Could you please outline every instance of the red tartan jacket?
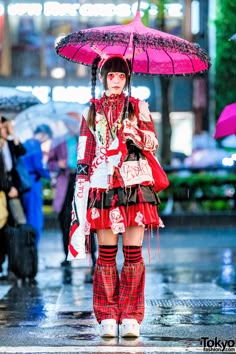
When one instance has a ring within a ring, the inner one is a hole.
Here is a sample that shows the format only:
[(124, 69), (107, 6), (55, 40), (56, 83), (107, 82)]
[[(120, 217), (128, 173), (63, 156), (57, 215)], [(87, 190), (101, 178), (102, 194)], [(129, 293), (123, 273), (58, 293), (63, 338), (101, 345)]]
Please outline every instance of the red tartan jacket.
[[(136, 145), (142, 150), (154, 153), (158, 147), (158, 141), (153, 121), (150, 114), (147, 103), (131, 96), (129, 99), (134, 108), (136, 119), (136, 123), (127, 119), (124, 120), (118, 133), (120, 141), (124, 142), (128, 139), (133, 140)], [(88, 127), (86, 121), (86, 111), (82, 116), (82, 121), (80, 131), (80, 135), (78, 147), (77, 172), (77, 179), (81, 178), (90, 181), (90, 178), (93, 173), (93, 161), (96, 155), (96, 151), (97, 145), (95, 136), (95, 132)], [(109, 155), (108, 149), (104, 146), (105, 156)], [(125, 149), (120, 145), (117, 150), (122, 150), (125, 155)], [(100, 100), (95, 100), (98, 106), (100, 104)], [(125, 156), (123, 156), (124, 161)]]
[[(113, 178), (116, 173), (120, 176), (120, 181), (117, 176), (117, 185), (112, 182), (114, 187), (121, 185), (130, 185), (125, 183), (129, 180), (129, 175), (122, 173), (122, 169), (126, 164), (132, 164), (133, 161), (124, 161), (127, 154), (126, 141), (131, 139), (141, 150), (146, 157), (146, 160), (141, 160), (149, 166), (145, 169), (143, 174), (138, 173), (135, 177), (131, 176), (130, 181), (134, 184), (140, 184), (140, 180), (142, 179), (141, 183), (154, 184), (154, 176), (159, 166), (155, 160), (155, 152), (158, 147), (158, 142), (152, 118), (149, 111), (147, 103), (138, 99), (131, 97), (129, 99), (134, 108), (135, 116), (131, 121), (127, 117), (122, 121), (121, 116), (122, 108), (125, 96), (121, 94), (118, 104), (118, 110), (116, 106), (116, 97), (113, 101), (115, 108), (112, 113), (116, 112), (116, 119), (112, 121), (112, 126), (109, 125), (109, 117), (111, 117), (111, 108), (109, 98), (106, 103), (106, 113), (103, 106), (104, 96), (99, 100), (94, 100), (96, 109), (95, 131), (89, 128), (86, 123), (87, 111), (83, 112), (78, 146), (77, 169), (77, 175), (75, 187), (74, 199), (72, 205), (72, 222), (71, 226), (68, 259), (84, 259), (86, 254), (85, 245), (85, 235), (89, 235), (90, 230), (87, 220), (87, 205), (90, 188), (109, 188), (109, 175)], [(116, 134), (111, 139), (112, 127)], [(124, 183), (119, 184), (121, 179)], [(113, 175), (108, 173), (114, 173)]]

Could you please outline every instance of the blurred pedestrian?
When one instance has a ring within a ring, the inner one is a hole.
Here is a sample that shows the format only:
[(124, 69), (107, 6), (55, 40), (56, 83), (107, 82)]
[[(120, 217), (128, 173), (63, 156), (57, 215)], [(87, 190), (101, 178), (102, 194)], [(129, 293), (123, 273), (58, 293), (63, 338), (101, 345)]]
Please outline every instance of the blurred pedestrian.
[(53, 209), (58, 214), (58, 218), (62, 234), (63, 248), (65, 257), (61, 264), (63, 266), (70, 266), (70, 264), (67, 260), (69, 237), (69, 233), (71, 217), (71, 208), (74, 191), (74, 186), (76, 173), (77, 159), (76, 151), (77, 151), (79, 124), (72, 118), (67, 120), (66, 126), (68, 131), (64, 138), (52, 139), (52, 143), (48, 155), (47, 168), (48, 166), (49, 171), (54, 173), (56, 179), (55, 186), (55, 190), (53, 202)]
[(34, 132), (34, 136), (24, 142), (24, 146), (26, 150), (26, 154), (21, 158), (30, 175), (31, 181), (31, 186), (30, 190), (22, 194), (22, 199), (27, 222), (29, 224), (34, 227), (37, 235), (36, 240), (36, 245), (38, 245), (41, 235), (43, 228), (44, 219), (43, 212), (43, 188), (42, 179), (46, 179), (50, 180), (50, 174), (43, 161), (43, 154), (42, 150), (41, 145), (47, 141), (52, 138), (52, 131), (49, 125), (44, 124), (37, 126)]
[(7, 252), (7, 248), (5, 236), (5, 228), (7, 224), (8, 215), (9, 215), (7, 203), (7, 198), (6, 198), (8, 191), (7, 175), (5, 167), (4, 159), (2, 150), (4, 141), (1, 137), (2, 119), (1, 115), (0, 118), (0, 194), (1, 192), (0, 199), (0, 275), (1, 273), (0, 279), (4, 278), (2, 265), (4, 263)]
[[(12, 120), (10, 115), (5, 115), (1, 118), (2, 122), (0, 134), (2, 147), (3, 158), (7, 175), (7, 181), (9, 190), (7, 194), (8, 202), (15, 199), (22, 199), (19, 191), (19, 183), (18, 174), (16, 170), (16, 160), (25, 154), (26, 150), (23, 145), (15, 134), (13, 125)], [(9, 219), (10, 224), (15, 224), (15, 220), (13, 218), (11, 207), (11, 202), (10, 205), (10, 221)], [(22, 215), (22, 223), (26, 222)]]
[[(85, 255), (88, 236), (92, 231), (97, 233), (99, 250), (93, 280), (93, 308), (100, 327), (101, 336), (114, 337), (118, 336), (118, 325), (121, 324), (121, 337), (139, 337), (139, 326), (144, 316), (145, 265), (142, 255), (142, 245), (145, 228), (159, 227), (161, 223), (158, 214), (157, 208), (159, 201), (155, 188), (155, 183), (158, 178), (158, 165), (154, 155), (158, 146), (158, 142), (152, 118), (149, 111), (147, 103), (133, 97), (128, 96), (123, 92), (129, 83), (131, 70), (129, 61), (120, 55), (108, 55), (103, 58), (96, 58), (92, 67), (92, 93), (93, 97), (89, 111), (84, 113), (80, 131), (76, 179), (70, 236), (69, 259), (83, 259)], [(116, 259), (118, 247), (118, 237), (122, 233), (124, 261), (120, 277), (117, 270)], [(97, 70), (99, 68), (99, 78), (104, 87), (104, 93), (100, 99), (95, 99), (95, 90)]]
[[(7, 200), (8, 211), (9, 215), (8, 217), (7, 224), (15, 226), (14, 213), (11, 207), (11, 201), (19, 201), (19, 210), (16, 210), (16, 214), (18, 214), (22, 223), (26, 222), (22, 206), (20, 202), (20, 194), (18, 188), (18, 180), (16, 179), (15, 166), (15, 160), (26, 153), (24, 146), (20, 143), (19, 139), (15, 135), (11, 118), (12, 117), (5, 114), (0, 116), (0, 147), (1, 155), (0, 153), (1, 175), (1, 189), (5, 192)], [(5, 231), (1, 230), (4, 237), (0, 237), (0, 270), (7, 254), (7, 246), (5, 238)], [(9, 275), (12, 272), (8, 269)]]

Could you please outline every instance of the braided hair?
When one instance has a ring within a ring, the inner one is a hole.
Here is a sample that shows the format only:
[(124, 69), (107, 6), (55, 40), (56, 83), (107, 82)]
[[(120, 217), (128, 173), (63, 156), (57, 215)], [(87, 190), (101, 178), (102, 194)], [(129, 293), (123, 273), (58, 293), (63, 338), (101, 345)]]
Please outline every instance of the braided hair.
[[(124, 72), (126, 75), (126, 88), (127, 86), (129, 91), (128, 96), (126, 100), (125, 107), (122, 120), (127, 117), (133, 118), (134, 114), (134, 109), (130, 102), (127, 106), (127, 102), (129, 96), (130, 98), (131, 92), (130, 77), (129, 73), (131, 72), (131, 64), (129, 60), (124, 61), (121, 57), (112, 57), (105, 62), (100, 71), (104, 88), (107, 89), (107, 76), (108, 72)], [(95, 91), (96, 85), (97, 71), (98, 65), (101, 59), (100, 57), (96, 57), (93, 62), (91, 72), (91, 95), (94, 100), (95, 96)], [(87, 125), (95, 130), (95, 120), (96, 112), (95, 105), (92, 101), (88, 114)], [(126, 111), (128, 106), (128, 112)]]
[[(92, 64), (91, 73), (91, 95), (92, 99), (95, 99), (95, 93), (97, 76), (97, 72), (98, 64), (101, 59), (100, 57), (96, 57), (93, 62)], [(89, 113), (88, 111), (87, 125), (95, 130), (95, 119), (96, 113), (95, 104), (93, 101), (90, 106)]]

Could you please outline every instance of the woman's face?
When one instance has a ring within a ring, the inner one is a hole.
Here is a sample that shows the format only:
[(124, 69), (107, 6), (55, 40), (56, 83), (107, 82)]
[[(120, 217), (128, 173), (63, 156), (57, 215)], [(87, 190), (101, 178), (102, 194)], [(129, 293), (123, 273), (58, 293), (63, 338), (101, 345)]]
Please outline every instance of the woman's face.
[(106, 95), (109, 96), (113, 94), (121, 94), (123, 91), (125, 87), (126, 83), (126, 77), (125, 73), (121, 72), (108, 72), (107, 77), (107, 86)]

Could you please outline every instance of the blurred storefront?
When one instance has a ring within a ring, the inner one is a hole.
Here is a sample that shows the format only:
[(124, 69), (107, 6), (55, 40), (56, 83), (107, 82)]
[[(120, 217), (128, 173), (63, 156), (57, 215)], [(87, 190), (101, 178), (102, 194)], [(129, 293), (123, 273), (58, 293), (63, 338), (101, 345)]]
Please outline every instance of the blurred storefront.
[[(33, 92), (41, 101), (45, 103), (51, 99), (59, 101), (78, 101), (84, 104), (89, 103), (90, 93), (90, 69), (82, 65), (67, 61), (57, 55), (54, 48), (57, 41), (68, 33), (91, 27), (129, 22), (134, 16), (138, 2), (131, 0), (102, 1), (76, 0), (60, 0), (56, 1), (36, 0), (0, 0), (0, 60), (1, 64), (0, 77), (0, 86), (9, 86), (20, 87)], [(207, 50), (207, 2), (203, 0), (173, 0), (166, 3), (166, 27), (168, 32), (192, 41), (200, 42), (201, 46)], [(193, 121), (193, 83), (191, 78), (174, 78), (170, 95), (170, 103), (173, 114), (185, 111), (184, 117), (189, 121), (189, 129), (192, 129)], [(148, 99), (151, 111), (159, 113), (161, 104), (160, 89), (159, 77), (146, 77), (133, 75), (133, 93), (144, 99)], [(141, 9), (145, 17), (148, 13), (149, 26), (155, 28), (157, 13), (156, 0), (151, 5), (151, 1), (141, 1)]]

